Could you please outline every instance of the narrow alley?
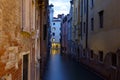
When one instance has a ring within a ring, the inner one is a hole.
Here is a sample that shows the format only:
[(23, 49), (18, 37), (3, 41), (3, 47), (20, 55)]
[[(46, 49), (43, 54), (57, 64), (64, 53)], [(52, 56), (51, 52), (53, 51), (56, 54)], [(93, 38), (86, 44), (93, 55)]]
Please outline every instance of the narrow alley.
[(44, 77), (44, 79), (42, 80), (105, 80), (103, 79), (99, 76), (92, 72), (87, 69), (84, 65), (80, 64), (77, 62), (69, 58), (67, 58), (58, 53), (56, 54), (54, 53), (50, 56), (49, 61), (47, 65), (46, 71)]

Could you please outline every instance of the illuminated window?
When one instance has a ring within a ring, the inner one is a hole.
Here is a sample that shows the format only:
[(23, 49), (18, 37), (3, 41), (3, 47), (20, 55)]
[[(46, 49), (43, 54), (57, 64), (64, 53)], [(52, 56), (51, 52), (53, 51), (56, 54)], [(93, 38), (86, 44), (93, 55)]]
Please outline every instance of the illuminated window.
[(55, 40), (55, 38), (53, 38), (52, 41), (53, 43)]

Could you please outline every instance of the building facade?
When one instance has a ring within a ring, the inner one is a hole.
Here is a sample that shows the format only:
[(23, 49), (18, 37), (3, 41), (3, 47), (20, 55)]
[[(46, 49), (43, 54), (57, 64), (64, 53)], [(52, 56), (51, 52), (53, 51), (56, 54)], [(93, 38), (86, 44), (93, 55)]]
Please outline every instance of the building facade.
[[(88, 12), (88, 24), (91, 24), (89, 25), (88, 26), (88, 41), (87, 39), (88, 43), (88, 48), (90, 49), (91, 53), (91, 58), (93, 55), (97, 55), (98, 57), (98, 63), (100, 63), (107, 64), (107, 66), (105, 67), (111, 66), (111, 72), (109, 73), (111, 76), (112, 74), (111, 78), (109, 79), (114, 80), (112, 79), (117, 80), (119, 80), (120, 79), (119, 76), (120, 75), (119, 68), (116, 67), (120, 66), (119, 65), (119, 59), (117, 50), (119, 50), (120, 46), (120, 37), (118, 37), (120, 34), (120, 22), (119, 24), (120, 17), (119, 17), (120, 15), (118, 10), (119, 10), (118, 6), (120, 5), (118, 4), (120, 1), (118, 0), (115, 1), (113, 0), (108, 1), (110, 0), (101, 1), (99, 0), (97, 1), (93, 0), (93, 1), (91, 0), (89, 5)], [(118, 68), (116, 69), (114, 69), (114, 67)], [(113, 72), (115, 75), (113, 75), (112, 76)], [(106, 63), (109, 63), (109, 66), (108, 64)], [(108, 60), (110, 59), (111, 61)]]
[[(110, 80), (119, 80), (119, 68), (116, 67), (119, 67), (119, 56), (118, 58), (120, 44), (119, 43), (119, 39), (118, 35), (120, 34), (119, 28), (120, 29), (119, 25), (120, 25), (118, 20), (120, 15), (119, 14), (118, 9), (117, 7), (119, 6), (118, 2), (120, 1), (109, 0), (111, 1), (107, 0), (102, 1), (100, 0), (80, 0), (80, 34), (81, 32), (80, 39), (80, 47), (79, 60), (86, 64), (92, 68), (96, 71), (98, 72), (106, 78)], [(103, 65), (104, 67), (106, 69), (103, 69)], [(89, 63), (86, 61), (90, 61)], [(76, 5), (75, 2), (74, 5)], [(105, 70), (108, 69), (108, 71)], [(94, 63), (95, 65), (92, 64)], [(108, 68), (109, 66), (109, 70)], [(111, 37), (112, 36), (114, 37)], [(115, 75), (112, 75), (113, 74)]]
[(60, 31), (61, 25), (61, 21), (62, 15), (58, 14), (58, 15), (57, 19), (56, 17), (53, 17), (54, 11), (53, 5), (51, 3), (50, 7), (49, 11), (51, 11), (49, 13), (50, 17), (49, 15), (50, 19), (50, 25), (51, 29), (50, 33), (51, 37), (50, 42), (51, 40), (51, 48), (54, 49), (60, 49), (61, 44), (60, 46), (60, 40), (61, 36), (60, 38), (61, 29)]
[[(26, 52), (22, 49), (25, 49), (25, 47), (23, 47), (22, 38), (20, 35), (21, 20), (20, 7), (19, 2), (20, 4), (20, 0), (16, 1), (16, 0), (7, 1), (9, 0), (0, 0), (0, 79), (3, 80), (1, 79), (6, 80), (4, 79), (9, 80), (22, 79), (22, 66), (21, 68), (22, 61), (20, 55), (20, 53)], [(19, 73), (17, 76), (16, 73)], [(26, 51), (28, 50), (27, 48)]]
[[(119, 10), (119, 0), (113, 1), (115, 0), (103, 0), (105, 1), (97, 0), (73, 0), (72, 19), (72, 28), (71, 32), (72, 38), (72, 44), (71, 46), (72, 48), (70, 52), (66, 52), (66, 48), (64, 51), (64, 47), (67, 47), (69, 51), (69, 47), (66, 46), (67, 42), (65, 41), (66, 39), (66, 32), (66, 28), (62, 26), (62, 36), (63, 53), (69, 54), (70, 55), (76, 59), (78, 61), (79, 61), (88, 66), (108, 80), (118, 80), (120, 79), (119, 75), (120, 75), (120, 66), (119, 62), (120, 44), (119, 42), (120, 40), (118, 36), (120, 35), (120, 25), (119, 21), (120, 17)], [(68, 27), (68, 33), (70, 32), (69, 25), (69, 21), (66, 23)], [(67, 34), (69, 41), (69, 38), (70, 34)], [(64, 18), (63, 21), (61, 22), (64, 22)], [(65, 26), (64, 23), (63, 25)]]
[(48, 0), (38, 0), (39, 5), (38, 3), (39, 6), (38, 11), (38, 16), (39, 16), (38, 20), (39, 28), (38, 26), (39, 32), (40, 46), (40, 60), (38, 57), (40, 64), (40, 71), (39, 71), (42, 79), (43, 77), (43, 75), (45, 71), (44, 71), (46, 66), (47, 58), (48, 54), (49, 55), (47, 51), (48, 51), (48, 47), (47, 49), (48, 43), (48, 35), (49, 37), (47, 30), (48, 32), (49, 25), (49, 20), (48, 22), (49, 18), (48, 12), (49, 14), (48, 9), (49, 9), (48, 6)]
[[(46, 38), (43, 42), (43, 38), (41, 41), (41, 37), (43, 37), (47, 38), (47, 36), (45, 34), (47, 34), (47, 30), (46, 33), (44, 34), (39, 32), (43, 31), (41, 30), (46, 30), (43, 26), (43, 24), (46, 24), (47, 27), (47, 10), (48, 2), (47, 0), (45, 1), (27, 0), (9, 0), (11, 1), (5, 0), (0, 0), (0, 34), (2, 34), (0, 37), (0, 79), (3, 80), (40, 80), (40, 65), (42, 68), (41, 67), (42, 71), (45, 64), (46, 54), (47, 56), (46, 47), (48, 45), (45, 45), (47, 40)], [(41, 14), (43, 15), (44, 13), (44, 17), (42, 18), (41, 19)], [(38, 22), (41, 21), (41, 23)], [(44, 45), (46, 46), (43, 46)]]
[(68, 31), (67, 34), (67, 53), (72, 55), (73, 53), (72, 48), (73, 50), (72, 39), (72, 23), (73, 15), (72, 17), (73, 13), (73, 0), (71, 0), (70, 3), (70, 9), (69, 14), (67, 18), (67, 28), (68, 26), (67, 31)]
[(51, 43), (52, 48), (60, 48), (60, 36), (61, 30), (60, 32), (61, 24), (61, 19), (59, 18), (53, 18), (52, 22), (51, 31), (51, 41), (52, 45)]

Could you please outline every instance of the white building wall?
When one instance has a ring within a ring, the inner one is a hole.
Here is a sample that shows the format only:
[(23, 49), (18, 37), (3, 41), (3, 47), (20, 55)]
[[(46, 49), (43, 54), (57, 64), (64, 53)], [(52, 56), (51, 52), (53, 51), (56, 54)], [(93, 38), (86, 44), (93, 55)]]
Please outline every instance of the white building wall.
[[(51, 29), (51, 34), (50, 32), (51, 36), (51, 41), (50, 39), (51, 43), (60, 43), (60, 37), (61, 29), (60, 31), (61, 25), (61, 18), (54, 18), (53, 14), (54, 16), (54, 7), (50, 5), (49, 10), (50, 14), (49, 12), (50, 25)], [(55, 39), (55, 41), (52, 41), (52, 39)], [(55, 28), (55, 30), (52, 29)], [(54, 32), (55, 35), (53, 35)], [(53, 24), (54, 23), (56, 24)]]
[[(60, 31), (61, 25), (61, 21), (54, 21), (52, 22), (51, 31), (51, 42), (54, 37), (55, 41), (53, 42), (59, 43), (60, 41), (60, 35), (61, 29)], [(55, 36), (53, 36), (53, 33), (55, 33)], [(55, 28), (55, 30), (52, 29)], [(54, 24), (55, 22), (55, 26)]]

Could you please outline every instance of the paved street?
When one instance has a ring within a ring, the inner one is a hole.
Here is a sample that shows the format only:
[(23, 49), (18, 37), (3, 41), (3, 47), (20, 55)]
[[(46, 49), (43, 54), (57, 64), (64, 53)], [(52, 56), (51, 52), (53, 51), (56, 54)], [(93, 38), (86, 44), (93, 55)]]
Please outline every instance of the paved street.
[(104, 80), (98, 76), (92, 72), (91, 72), (84, 67), (83, 65), (79, 64), (71, 59), (66, 58), (62, 56), (59, 54), (53, 54), (55, 55), (51, 55), (51, 56), (48, 63), (46, 71), (44, 76), (44, 80)]

